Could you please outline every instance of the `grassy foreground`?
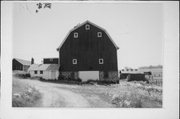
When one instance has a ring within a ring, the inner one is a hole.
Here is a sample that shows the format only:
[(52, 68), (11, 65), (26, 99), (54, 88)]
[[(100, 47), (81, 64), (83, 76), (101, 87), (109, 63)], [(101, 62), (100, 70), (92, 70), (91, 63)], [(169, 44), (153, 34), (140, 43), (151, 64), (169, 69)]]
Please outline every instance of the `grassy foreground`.
[(39, 91), (32, 87), (28, 85), (23, 83), (20, 80), (22, 79), (18, 79), (14, 78), (13, 81), (13, 85), (12, 100), (12, 107), (32, 107), (37, 106), (38, 102), (39, 100), (40, 102), (41, 97), (41, 93), (40, 95)]
[[(110, 108), (114, 107), (119, 108), (162, 108), (162, 86), (160, 86), (144, 83), (146, 82), (136, 81), (128, 82), (124, 80), (120, 80), (119, 84), (106, 85), (88, 84), (75, 85), (63, 84), (59, 84), (50, 82), (38, 81), (43, 86), (56, 89), (69, 91), (78, 95), (83, 96), (83, 98), (89, 102), (90, 106), (90, 107), (95, 108), (99, 107), (100, 108)], [(42, 99), (43, 99), (41, 94), (37, 89), (33, 88), (34, 84), (37, 80), (24, 79), (20, 79), (15, 77), (13, 79), (13, 87), (12, 102), (12, 106), (15, 107), (38, 107), (42, 106), (41, 103)], [(30, 87), (30, 82), (25, 84), (25, 80), (33, 82)], [(57, 92), (57, 98), (59, 96)], [(72, 99), (75, 97), (71, 97)], [(66, 94), (63, 93), (65, 96)]]
[(69, 90), (69, 89), (74, 92), (82, 94), (94, 107), (98, 107), (102, 107), (102, 105), (99, 106), (99, 104), (98, 102), (93, 99), (96, 99), (92, 97), (98, 97), (102, 100), (112, 105), (112, 107), (121, 108), (162, 108), (162, 87), (145, 83), (145, 82), (136, 81), (130, 82), (124, 81), (120, 81), (120, 84), (115, 84), (106, 86), (104, 85), (90, 85), (74, 86), (70, 88), (64, 88)]
[(111, 91), (110, 93), (112, 96), (112, 104), (115, 104), (117, 108), (118, 107), (122, 107), (129, 108), (127, 107), (138, 108), (161, 108), (162, 106), (162, 87), (159, 87), (154, 85), (150, 85), (143, 82), (121, 82), (119, 88), (118, 86), (118, 90)]

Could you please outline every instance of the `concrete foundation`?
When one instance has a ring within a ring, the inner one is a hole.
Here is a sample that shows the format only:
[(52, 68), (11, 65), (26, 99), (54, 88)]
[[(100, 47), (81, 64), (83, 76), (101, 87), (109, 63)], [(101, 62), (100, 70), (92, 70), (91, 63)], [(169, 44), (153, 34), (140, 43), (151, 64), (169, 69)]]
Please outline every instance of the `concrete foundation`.
[(64, 78), (71, 78), (72, 76), (72, 72), (62, 72), (60, 73), (63, 77), (64, 75)]
[[(97, 79), (95, 80), (106, 81), (114, 81), (112, 82), (119, 80), (118, 75), (118, 71), (110, 71), (106, 72), (102, 71), (97, 71), (100, 73), (98, 74), (97, 74), (96, 78), (93, 80)], [(61, 72), (61, 75), (68, 79), (69, 78), (74, 79), (78, 79), (78, 78), (82, 79), (83, 80), (81, 81), (86, 81), (88, 79), (94, 79), (90, 77), (93, 77), (91, 76), (85, 75), (87, 76), (89, 76), (83, 79), (81, 78), (84, 76), (81, 74), (79, 74), (83, 72)], [(93, 75), (92, 73), (91, 75)]]
[[(118, 75), (118, 71), (111, 71), (107, 72), (101, 71), (99, 73), (99, 80), (102, 81), (115, 81), (119, 80)], [(108, 76), (105, 76), (105, 73), (109, 73), (107, 74), (106, 75)]]
[(112, 81), (117, 81), (118, 79), (118, 72), (116, 71), (112, 71), (108, 72), (108, 78)]

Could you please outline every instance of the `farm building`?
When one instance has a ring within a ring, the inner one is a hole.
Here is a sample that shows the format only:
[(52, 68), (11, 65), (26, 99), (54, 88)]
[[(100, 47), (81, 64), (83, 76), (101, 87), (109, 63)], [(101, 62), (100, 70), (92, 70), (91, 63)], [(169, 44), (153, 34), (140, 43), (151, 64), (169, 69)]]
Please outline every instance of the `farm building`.
[(34, 65), (31, 65), (29, 69), (28, 70), (28, 71), (30, 75), (30, 77), (37, 77), (42, 78), (46, 80), (57, 80), (59, 75), (59, 70), (58, 72), (59, 66), (60, 65), (54, 64), (38, 64), (40, 65), (36, 64), (32, 64)]
[(59, 61), (58, 58), (44, 58), (43, 60), (43, 64), (59, 64), (58, 61)]
[(146, 75), (138, 70), (139, 69), (126, 68), (121, 70), (120, 71), (120, 79), (125, 79), (129, 81), (146, 81), (145, 78), (146, 80)]
[(30, 61), (20, 59), (16, 58), (13, 58), (12, 63), (12, 70), (26, 71), (24, 72), (26, 72), (30, 66), (32, 62)]
[(59, 70), (60, 74), (66, 77), (70, 77), (76, 79), (81, 77), (82, 81), (86, 81), (89, 79), (97, 80), (114, 81), (118, 81), (118, 73), (117, 58), (117, 54), (118, 46), (114, 43), (112, 39), (105, 29), (89, 21), (85, 21), (84, 23), (80, 24), (79, 24), (72, 29), (71, 29), (67, 35), (64, 40), (57, 49), (59, 53), (59, 58), (60, 68)]
[(163, 72), (162, 74), (163, 70), (163, 67), (161, 66), (150, 66), (148, 67), (140, 67), (138, 70), (143, 73), (150, 72), (151, 72), (153, 79), (156, 79), (161, 80), (162, 78)]

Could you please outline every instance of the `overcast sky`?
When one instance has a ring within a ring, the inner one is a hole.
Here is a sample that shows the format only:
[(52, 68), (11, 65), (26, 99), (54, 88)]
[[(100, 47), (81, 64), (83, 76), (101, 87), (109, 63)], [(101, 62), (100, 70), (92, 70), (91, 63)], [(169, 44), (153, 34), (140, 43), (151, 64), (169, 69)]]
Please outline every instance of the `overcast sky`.
[(37, 7), (35, 2), (33, 3), (29, 3), (14, 3), (13, 30), (13, 57), (22, 59), (29, 60), (33, 57), (36, 63), (41, 63), (42, 58), (53, 57), (58, 57), (58, 53), (56, 50), (69, 31), (71, 29), (76, 25), (85, 21), (88, 20), (106, 29), (114, 41), (119, 47), (118, 54), (118, 68), (120, 69), (127, 66), (128, 67), (136, 68), (140, 66), (144, 66), (155, 65), (163, 64), (162, 60), (163, 50), (163, 11), (161, 3), (52, 3), (52, 9), (41, 9), (37, 14), (35, 11)]

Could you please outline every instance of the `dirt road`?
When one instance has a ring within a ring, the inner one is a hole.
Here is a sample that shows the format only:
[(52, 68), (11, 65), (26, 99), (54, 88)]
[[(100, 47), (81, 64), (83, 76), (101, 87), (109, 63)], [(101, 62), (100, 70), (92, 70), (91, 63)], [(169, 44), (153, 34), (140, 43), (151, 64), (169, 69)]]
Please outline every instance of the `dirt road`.
[(73, 85), (59, 84), (43, 82), (37, 80), (25, 79), (16, 79), (14, 80), (19, 80), (23, 83), (30, 85), (30, 86), (35, 88), (41, 93), (42, 97), (40, 103), (39, 103), (35, 106), (42, 107), (112, 107), (112, 105), (107, 102), (108, 101), (103, 100), (101, 96), (91, 92), (88, 88), (85, 91), (82, 87), (84, 86)]

